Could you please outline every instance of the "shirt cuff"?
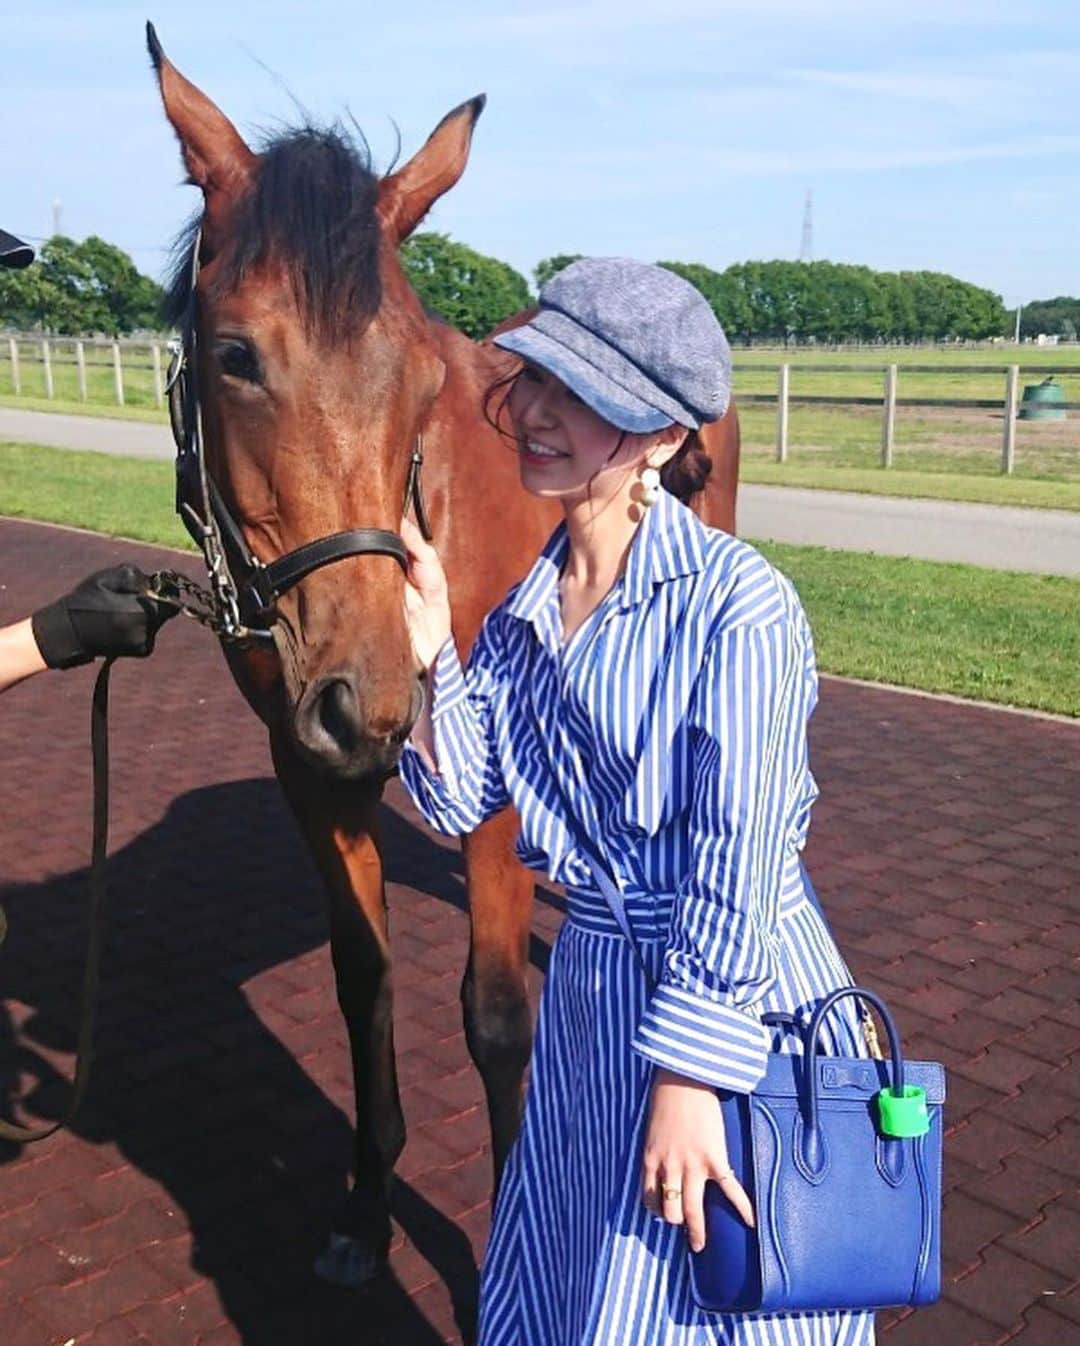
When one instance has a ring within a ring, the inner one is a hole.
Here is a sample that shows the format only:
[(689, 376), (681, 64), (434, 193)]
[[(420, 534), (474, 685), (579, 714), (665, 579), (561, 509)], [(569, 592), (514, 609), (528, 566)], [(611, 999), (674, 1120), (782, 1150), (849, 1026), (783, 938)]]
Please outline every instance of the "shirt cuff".
[(743, 1093), (751, 1092), (764, 1075), (772, 1042), (770, 1031), (749, 1013), (732, 1005), (701, 996), (664, 982), (657, 987), (633, 1038), (632, 1047), (647, 1059), (674, 1072), (721, 1089)]

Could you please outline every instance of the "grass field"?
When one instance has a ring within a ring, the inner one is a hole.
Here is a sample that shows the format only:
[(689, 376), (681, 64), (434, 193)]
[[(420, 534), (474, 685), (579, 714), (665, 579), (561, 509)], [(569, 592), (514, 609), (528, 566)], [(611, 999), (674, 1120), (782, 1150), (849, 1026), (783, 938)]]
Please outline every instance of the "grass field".
[[(1021, 366), (1020, 386), (1041, 380), (1042, 374), (1024, 375), (1024, 367), (1048, 366), (1076, 372), (1058, 378), (1068, 399), (1080, 402), (1080, 347), (1042, 348), (1023, 346), (954, 351), (917, 348), (875, 348), (857, 351), (769, 350), (736, 352), (736, 391), (743, 393), (776, 393), (776, 368), (786, 360), (792, 364), (790, 395), (881, 397), (885, 364), (898, 364), (898, 397), (1004, 399), (1004, 366), (1015, 363)], [(1006, 487), (1003, 495), (976, 485), (972, 478), (999, 479), (1004, 416), (1001, 407), (986, 409), (917, 408), (898, 406), (892, 471), (910, 489), (919, 485), (905, 474), (943, 475), (963, 479), (952, 487), (922, 483), (923, 490), (905, 489), (899, 493), (944, 495), (953, 498), (1077, 508), (1075, 492), (1028, 492)], [(877, 407), (817, 407), (791, 404), (788, 463), (804, 475), (798, 484), (829, 486), (832, 468), (871, 472), (883, 480), (891, 475), (880, 468), (882, 413)], [(1072, 413), (1065, 422), (1018, 421), (1013, 481), (1080, 486), (1080, 413)], [(745, 403), (740, 409), (745, 459), (752, 472), (761, 464), (775, 464), (776, 408)], [(998, 366), (996, 373), (905, 372), (910, 365)], [(840, 365), (873, 365), (873, 370), (862, 373), (837, 372)], [(779, 464), (768, 478), (747, 474), (747, 480), (785, 480)], [(747, 369), (747, 365), (770, 366), (766, 371)]]
[[(85, 344), (87, 403), (81, 405), (73, 338), (50, 339), (51, 359), (55, 400), (80, 405), (108, 407), (117, 412), (111, 346)], [(155, 409), (154, 379), (151, 360), (151, 346), (121, 346), (125, 407)], [(20, 340), (18, 344), (21, 394), (13, 404), (29, 406), (30, 400), (40, 400), (48, 405), (45, 375), (40, 342)], [(0, 341), (0, 398), (16, 398), (8, 340)], [(160, 343), (163, 378), (168, 365), (169, 354), (163, 339)]]
[[(1080, 716), (1080, 581), (770, 543), (761, 548), (796, 583), (813, 625), (821, 671)], [(186, 535), (172, 512), (173, 477), (171, 464), (3, 443), (0, 447), (0, 514), (47, 520), (172, 546), (188, 546)]]

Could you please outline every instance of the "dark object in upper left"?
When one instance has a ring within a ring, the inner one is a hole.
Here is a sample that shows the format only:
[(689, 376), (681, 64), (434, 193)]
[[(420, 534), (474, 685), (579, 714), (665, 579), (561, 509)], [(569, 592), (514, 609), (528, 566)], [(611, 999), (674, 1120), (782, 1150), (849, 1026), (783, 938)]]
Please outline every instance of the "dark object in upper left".
[(27, 267), (34, 260), (34, 251), (30, 246), (0, 228), (0, 265), (6, 268), (18, 269)]

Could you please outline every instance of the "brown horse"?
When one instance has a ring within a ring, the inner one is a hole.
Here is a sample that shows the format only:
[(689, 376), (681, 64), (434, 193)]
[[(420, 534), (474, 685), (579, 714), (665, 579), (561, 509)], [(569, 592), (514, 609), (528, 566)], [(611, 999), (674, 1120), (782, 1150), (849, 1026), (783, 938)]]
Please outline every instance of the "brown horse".
[[(515, 369), (511, 359), (428, 316), (404, 277), (396, 249), (464, 170), (482, 97), (449, 112), (414, 158), (379, 178), (361, 151), (339, 131), (304, 128), (283, 134), (255, 154), (213, 102), (175, 70), (148, 27), (148, 40), (167, 116), (179, 139), (189, 178), (202, 190), (201, 237), (193, 233), (174, 288), (174, 317), (186, 307), (191, 247), (201, 248), (194, 307), (207, 463), (251, 550), (264, 562), (334, 531), (364, 526), (398, 530), (412, 447), (423, 435), (424, 489), (436, 543), (449, 577), (457, 640), (467, 651), (484, 616), (526, 571), (561, 515), (558, 506), (529, 497), (520, 487), (515, 454), (484, 417), (485, 393)], [(351, 1044), (356, 1100), (355, 1181), (319, 1269), (333, 1279), (357, 1285), (377, 1272), (390, 1240), (388, 1189), (405, 1137), (393, 1052), (391, 963), (377, 822), (380, 795), (418, 711), (422, 689), (403, 614), (403, 575), (391, 555), (346, 558), (311, 574), (278, 602), (271, 650), (226, 648), (231, 670), (244, 695), (268, 728), (274, 767), (326, 884), (336, 988)], [(463, 841), (472, 936), (462, 990), (466, 1036), (487, 1094), (496, 1178), (519, 1125), (522, 1081), (533, 1034), (525, 978), (534, 878), (512, 855), (518, 820), (508, 810)], [(733, 411), (703, 437), (716, 465), (708, 487), (694, 503), (705, 520), (733, 532), (738, 453), (738, 422)]]

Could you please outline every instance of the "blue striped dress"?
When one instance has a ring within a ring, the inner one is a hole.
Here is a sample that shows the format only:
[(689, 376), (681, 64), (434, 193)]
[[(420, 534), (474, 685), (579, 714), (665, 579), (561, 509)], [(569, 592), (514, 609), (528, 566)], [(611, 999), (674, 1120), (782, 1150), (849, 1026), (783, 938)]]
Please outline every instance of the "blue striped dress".
[[(491, 1346), (867, 1346), (874, 1339), (871, 1313), (719, 1316), (699, 1310), (690, 1293), (686, 1233), (649, 1213), (641, 1202), (641, 1158), (652, 1069), (658, 1064), (724, 1089), (751, 1091), (763, 1073), (768, 1050), (796, 1050), (791, 1035), (775, 1040), (759, 1016), (772, 1009), (807, 1015), (820, 995), (852, 979), (810, 897), (801, 857), (817, 787), (807, 761), (807, 722), (818, 696), (811, 632), (793, 586), (751, 546), (705, 524), (663, 490), (631, 542), (623, 575), (584, 623), (564, 643), (557, 581), (570, 545), (561, 524), (526, 577), (486, 619), (464, 671), (451, 638), (439, 653), (433, 673), (432, 720), (438, 773), (409, 745), (402, 761), (402, 778), (425, 818), (440, 832), (463, 835), (512, 801), (521, 816), (518, 856), (567, 887), (567, 917), (556, 940), (541, 1000), (524, 1119), (500, 1188), (481, 1283), (480, 1343)], [(588, 863), (575, 849), (574, 830), (602, 843), (657, 988), (651, 995), (642, 968), (595, 888)], [(856, 1016), (837, 1012), (824, 1046), (849, 1055), (864, 1052)], [(577, 816), (568, 827), (564, 798)]]

